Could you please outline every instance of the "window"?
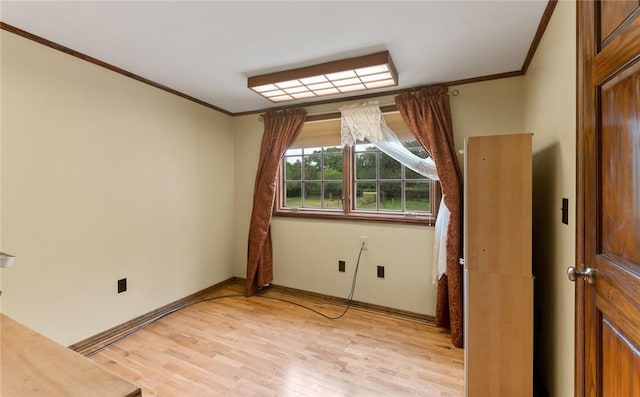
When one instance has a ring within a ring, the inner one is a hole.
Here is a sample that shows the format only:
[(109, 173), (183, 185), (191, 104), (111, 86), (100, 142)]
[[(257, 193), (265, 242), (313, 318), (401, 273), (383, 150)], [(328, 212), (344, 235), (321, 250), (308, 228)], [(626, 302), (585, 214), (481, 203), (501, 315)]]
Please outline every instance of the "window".
[[(430, 181), (425, 177), (411, 170), (381, 151), (375, 145), (365, 144), (354, 145), (353, 162), (355, 177), (353, 191), (355, 192), (354, 209), (365, 211), (399, 211), (405, 213), (430, 213)], [(421, 158), (426, 158), (427, 154), (416, 141), (404, 141), (405, 146)]]
[[(282, 162), (278, 185), (278, 198), (275, 210), (275, 216), (374, 220), (426, 224), (434, 224), (440, 192), (439, 184), (407, 168), (381, 151), (374, 144), (362, 143), (346, 149), (340, 146), (340, 119), (306, 122), (297, 139), (286, 152)], [(424, 159), (428, 155), (409, 131), (398, 112), (385, 114), (386, 123), (397, 133), (405, 147)]]
[(283, 163), (285, 169), (284, 176), (284, 207), (293, 208), (338, 209), (343, 208), (343, 151), (339, 146), (291, 149), (286, 152)]

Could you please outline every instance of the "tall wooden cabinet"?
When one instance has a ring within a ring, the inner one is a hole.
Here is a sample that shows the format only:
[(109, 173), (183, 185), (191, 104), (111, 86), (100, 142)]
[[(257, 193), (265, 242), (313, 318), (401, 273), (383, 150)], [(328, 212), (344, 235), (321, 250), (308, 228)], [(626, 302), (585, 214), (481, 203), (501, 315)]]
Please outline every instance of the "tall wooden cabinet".
[(532, 233), (532, 134), (468, 137), (465, 141), (464, 216), (464, 263), (465, 355), (465, 390), (468, 397), (533, 396), (533, 283), (531, 259)]

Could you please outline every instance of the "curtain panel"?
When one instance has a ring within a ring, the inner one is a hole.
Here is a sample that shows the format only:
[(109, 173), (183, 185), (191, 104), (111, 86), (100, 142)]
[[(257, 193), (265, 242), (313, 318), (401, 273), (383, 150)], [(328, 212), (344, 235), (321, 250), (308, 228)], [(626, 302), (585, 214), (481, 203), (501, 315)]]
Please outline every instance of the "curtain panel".
[(245, 296), (251, 296), (260, 288), (270, 283), (273, 278), (273, 262), (270, 226), (276, 193), (276, 179), (283, 155), (287, 149), (293, 142), (302, 128), (307, 113), (304, 108), (275, 111), (268, 111), (263, 115), (264, 129), (257, 172), (255, 181), (253, 203), (248, 240), (247, 270)]
[(463, 347), (463, 331), (462, 270), (458, 260), (462, 255), (462, 199), (461, 172), (456, 158), (448, 92), (448, 88), (443, 86), (435, 86), (401, 94), (394, 99), (404, 120), (421, 144), (434, 160), (440, 180), (444, 201), (450, 212), (446, 249), (447, 273), (438, 280), (436, 308), (436, 325), (451, 329), (452, 343), (457, 347)]

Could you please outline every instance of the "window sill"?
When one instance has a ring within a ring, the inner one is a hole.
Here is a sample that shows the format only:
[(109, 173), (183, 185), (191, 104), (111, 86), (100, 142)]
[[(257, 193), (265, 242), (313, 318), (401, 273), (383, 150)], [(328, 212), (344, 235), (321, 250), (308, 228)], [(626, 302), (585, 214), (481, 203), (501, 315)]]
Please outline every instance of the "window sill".
[(302, 209), (294, 210), (284, 209), (274, 210), (273, 216), (276, 217), (331, 220), (340, 221), (374, 222), (429, 226), (435, 225), (435, 217), (428, 215), (406, 215), (396, 214), (374, 213), (353, 212), (346, 214), (342, 212), (325, 210), (306, 210)]

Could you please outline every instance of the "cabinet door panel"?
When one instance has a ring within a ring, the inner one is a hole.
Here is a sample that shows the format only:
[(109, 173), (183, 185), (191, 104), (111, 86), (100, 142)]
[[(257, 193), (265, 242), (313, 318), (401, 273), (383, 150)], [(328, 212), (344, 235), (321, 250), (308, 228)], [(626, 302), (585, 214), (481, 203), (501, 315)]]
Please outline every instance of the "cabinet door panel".
[(466, 362), (467, 378), (467, 396), (522, 396), (531, 395), (533, 388), (533, 310), (532, 306), (533, 288), (533, 281), (531, 277), (525, 277), (466, 271), (466, 282), (468, 287), (467, 320)]
[(531, 156), (532, 134), (518, 134), (477, 137), (471, 137), (466, 140), (465, 153), (465, 232), (468, 237), (465, 241), (465, 265), (468, 270), (524, 276), (530, 276), (532, 272), (531, 263), (532, 164)]

